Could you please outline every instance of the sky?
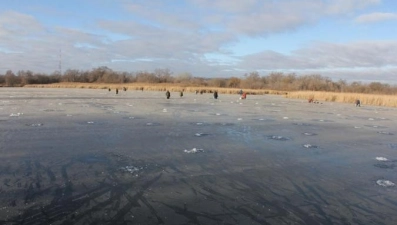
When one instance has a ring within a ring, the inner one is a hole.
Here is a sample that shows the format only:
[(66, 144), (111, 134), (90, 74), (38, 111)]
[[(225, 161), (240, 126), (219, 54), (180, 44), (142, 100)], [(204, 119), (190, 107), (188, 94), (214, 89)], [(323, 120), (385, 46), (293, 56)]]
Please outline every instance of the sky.
[(264, 76), (273, 72), (294, 73), (298, 75), (318, 74), (336, 80), (397, 83), (397, 1), (393, 0), (58, 0), (0, 0), (0, 74), (4, 74), (8, 70), (15, 72), (22, 70), (30, 70), (36, 73), (52, 73), (56, 71), (64, 72), (68, 69), (85, 70), (105, 66), (115, 71), (135, 72), (140, 71), (153, 71), (157, 69), (170, 69), (174, 75), (188, 73), (198, 77), (240, 77), (255, 71)]

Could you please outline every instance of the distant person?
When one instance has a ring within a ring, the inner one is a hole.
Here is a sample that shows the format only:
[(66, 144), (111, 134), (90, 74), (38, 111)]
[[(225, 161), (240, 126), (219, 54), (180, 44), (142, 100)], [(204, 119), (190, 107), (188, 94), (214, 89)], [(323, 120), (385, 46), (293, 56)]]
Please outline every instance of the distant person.
[(143, 87), (140, 88), (142, 92), (144, 89)]
[(116, 94), (118, 94), (118, 89), (116, 87)]
[(241, 90), (237, 93), (240, 95), (244, 94), (243, 93), (242, 89), (239, 89)]
[(216, 99), (218, 98), (218, 92), (216, 91), (215, 90), (213, 95), (215, 100)]
[(109, 87), (108, 91), (110, 92), (111, 90)]
[(359, 99), (358, 98), (355, 102), (356, 107), (360, 107), (361, 105), (361, 103)]
[(245, 92), (241, 95), (240, 99), (246, 99), (246, 93)]
[(183, 91), (180, 92), (180, 97), (183, 97)]
[(167, 89), (166, 94), (166, 98), (169, 99), (170, 97), (170, 93)]
[(125, 87), (123, 87), (123, 90), (126, 91), (128, 89)]

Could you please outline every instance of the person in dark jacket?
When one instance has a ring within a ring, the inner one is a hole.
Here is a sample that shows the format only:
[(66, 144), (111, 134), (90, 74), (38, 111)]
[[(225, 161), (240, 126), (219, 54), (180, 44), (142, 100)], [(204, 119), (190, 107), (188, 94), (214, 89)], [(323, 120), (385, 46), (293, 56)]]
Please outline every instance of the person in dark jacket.
[(170, 93), (167, 89), (166, 94), (166, 98), (169, 99), (170, 97)]
[(216, 91), (215, 90), (213, 96), (214, 94), (214, 99), (217, 99), (218, 97), (218, 92)]
[(116, 94), (118, 94), (118, 89), (116, 89)]
[(359, 99), (358, 98), (355, 102), (356, 107), (360, 107), (361, 105), (361, 103)]

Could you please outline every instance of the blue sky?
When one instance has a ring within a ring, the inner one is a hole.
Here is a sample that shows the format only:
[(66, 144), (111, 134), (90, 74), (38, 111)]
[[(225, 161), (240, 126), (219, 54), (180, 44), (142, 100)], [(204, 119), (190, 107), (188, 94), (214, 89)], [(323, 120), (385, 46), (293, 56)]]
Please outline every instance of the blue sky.
[(318, 74), (329, 77), (334, 80), (396, 82), (397, 68), (397, 2), (392, 0), (216, 0), (75, 0), (61, 1), (39, 0), (16, 0), (12, 1), (0, 1), (0, 75), (7, 71), (30, 70), (34, 72), (50, 73), (59, 70), (59, 62), (62, 57), (62, 71), (69, 69), (88, 70), (101, 66), (106, 66), (117, 71), (152, 71), (157, 68), (168, 68), (176, 75), (187, 72), (199, 77), (241, 77), (246, 73), (257, 71), (263, 76), (273, 72), (295, 73), (299, 75)]

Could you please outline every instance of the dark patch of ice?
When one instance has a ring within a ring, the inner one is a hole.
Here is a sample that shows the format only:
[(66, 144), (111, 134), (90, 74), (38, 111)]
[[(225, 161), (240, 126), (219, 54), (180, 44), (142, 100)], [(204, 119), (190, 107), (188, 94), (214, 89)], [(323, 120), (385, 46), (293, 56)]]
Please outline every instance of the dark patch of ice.
[(395, 168), (395, 164), (393, 163), (388, 162), (384, 162), (382, 163), (378, 163), (374, 164), (374, 166), (379, 168), (386, 169), (393, 169)]
[(391, 143), (386, 145), (388, 146), (388, 147), (392, 149), (397, 149), (397, 143)]

